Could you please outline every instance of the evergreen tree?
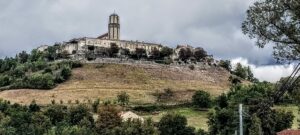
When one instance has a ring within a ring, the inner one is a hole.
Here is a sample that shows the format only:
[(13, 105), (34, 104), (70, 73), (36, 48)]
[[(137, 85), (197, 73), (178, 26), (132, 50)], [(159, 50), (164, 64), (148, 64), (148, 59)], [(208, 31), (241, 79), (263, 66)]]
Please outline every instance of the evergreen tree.
[(254, 114), (251, 118), (251, 126), (249, 128), (249, 132), (248, 130), (249, 134), (250, 135), (262, 135), (263, 133), (261, 126), (261, 122), (259, 118), (255, 115)]

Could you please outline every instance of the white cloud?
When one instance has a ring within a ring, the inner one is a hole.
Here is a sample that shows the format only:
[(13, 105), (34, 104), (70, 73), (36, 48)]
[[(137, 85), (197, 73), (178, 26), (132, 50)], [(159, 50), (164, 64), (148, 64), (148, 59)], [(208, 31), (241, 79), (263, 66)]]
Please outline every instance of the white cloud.
[(249, 63), (247, 59), (239, 57), (239, 58), (232, 59), (231, 62), (233, 66), (234, 69), (236, 67), (234, 67), (237, 63), (241, 63), (244, 66), (250, 66), (255, 77), (259, 79), (261, 81), (277, 82), (281, 77), (286, 77), (290, 75), (293, 71), (295, 66), (294, 64), (286, 65), (265, 65), (257, 66)]

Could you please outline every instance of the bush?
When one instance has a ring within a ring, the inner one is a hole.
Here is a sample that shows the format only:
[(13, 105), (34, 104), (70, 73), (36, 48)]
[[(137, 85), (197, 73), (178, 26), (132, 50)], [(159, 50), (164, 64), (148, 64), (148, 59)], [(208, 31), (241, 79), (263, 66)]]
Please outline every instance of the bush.
[(50, 89), (54, 87), (55, 85), (53, 76), (50, 74), (49, 73), (43, 74), (36, 73), (29, 77), (29, 86), (30, 88), (39, 89)]
[(69, 79), (69, 78), (71, 75), (71, 69), (70, 68), (65, 66), (65, 67), (62, 68), (61, 73), (62, 78), (65, 80)]
[(123, 105), (124, 105), (128, 104), (129, 100), (129, 95), (125, 92), (121, 92), (117, 97), (118, 102), (122, 104)]
[(197, 92), (193, 95), (192, 100), (193, 104), (198, 107), (201, 108), (209, 108), (211, 104), (210, 94), (207, 92), (201, 90), (199, 91), (195, 91)]
[(0, 76), (0, 87), (1, 87), (5, 86), (10, 85), (11, 81), (9, 77), (6, 75), (4, 76)]
[(195, 66), (193, 65), (189, 65), (189, 69), (192, 70), (196, 69), (195, 68)]
[(187, 121), (186, 117), (182, 116), (178, 114), (165, 114), (161, 119), (158, 124), (158, 128), (161, 134), (164, 135), (194, 135), (194, 128), (190, 127), (187, 126)]

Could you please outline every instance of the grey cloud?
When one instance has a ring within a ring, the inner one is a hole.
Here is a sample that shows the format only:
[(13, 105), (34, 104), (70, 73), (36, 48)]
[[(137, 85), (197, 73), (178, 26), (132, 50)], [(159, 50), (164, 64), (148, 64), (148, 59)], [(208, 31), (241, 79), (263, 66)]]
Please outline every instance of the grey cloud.
[(113, 0), (29, 0), (0, 0), (0, 57), (7, 56), (13, 56), (22, 50), (29, 50), (43, 44), (51, 44), (68, 40), (72, 38), (88, 36), (89, 37), (95, 37), (107, 31), (107, 21), (109, 15), (115, 10), (121, 16), (121, 38), (131, 40), (141, 40), (165, 44), (175, 47), (178, 44), (190, 44), (194, 46), (201, 46), (206, 49), (217, 58), (231, 59), (237, 57), (243, 57), (249, 59), (250, 62), (256, 64), (268, 64), (273, 62), (271, 54), (272, 46), (265, 49), (258, 49), (253, 42), (241, 33), (240, 26), (245, 16), (245, 12), (252, 1), (248, 0), (175, 0)]

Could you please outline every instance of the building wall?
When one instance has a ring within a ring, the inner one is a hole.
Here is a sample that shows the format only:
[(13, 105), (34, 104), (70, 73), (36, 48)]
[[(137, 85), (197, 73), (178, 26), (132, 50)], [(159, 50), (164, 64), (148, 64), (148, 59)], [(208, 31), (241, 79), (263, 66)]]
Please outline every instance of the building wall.
[[(158, 48), (156, 49), (161, 50), (162, 46), (163, 45), (151, 43), (139, 42), (123, 40), (111, 40), (105, 39), (89, 38), (85, 38), (84, 40), (79, 42), (78, 44), (78, 48), (79, 50), (84, 48), (85, 45), (90, 46), (94, 46), (110, 48), (111, 44), (113, 44), (113, 43), (117, 45), (121, 48), (126, 48), (130, 50), (131, 52), (135, 51), (136, 48), (142, 48), (146, 50), (147, 54), (150, 54), (154, 48)], [(73, 52), (69, 49), (76, 49), (76, 47), (70, 47), (66, 48), (70, 50), (67, 50)], [(68, 46), (77, 46), (72, 44), (71, 44)]]

